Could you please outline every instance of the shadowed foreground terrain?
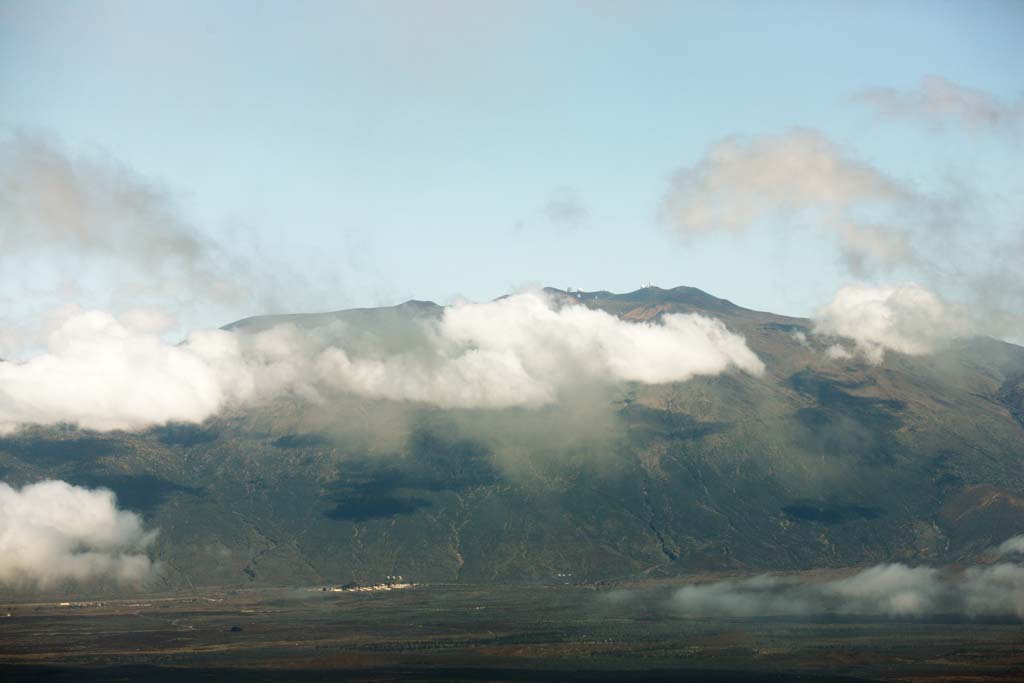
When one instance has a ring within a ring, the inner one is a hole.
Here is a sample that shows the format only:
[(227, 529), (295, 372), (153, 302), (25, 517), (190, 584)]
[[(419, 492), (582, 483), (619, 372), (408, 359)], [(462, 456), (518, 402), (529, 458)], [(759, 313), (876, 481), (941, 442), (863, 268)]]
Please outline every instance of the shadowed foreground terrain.
[(971, 680), (1010, 681), (1024, 678), (1024, 630), (1017, 620), (977, 622), (944, 618), (906, 621), (863, 617), (726, 619), (683, 618), (673, 614), (667, 603), (673, 585), (647, 585), (643, 599), (625, 599), (609, 586), (533, 585), (507, 586), (453, 585), (420, 586), (384, 593), (324, 593), (316, 588), (218, 591), (79, 603), (39, 602), (4, 605), (0, 622), (0, 677), (7, 681), (202, 680), (572, 681), (653, 680), (733, 681)]

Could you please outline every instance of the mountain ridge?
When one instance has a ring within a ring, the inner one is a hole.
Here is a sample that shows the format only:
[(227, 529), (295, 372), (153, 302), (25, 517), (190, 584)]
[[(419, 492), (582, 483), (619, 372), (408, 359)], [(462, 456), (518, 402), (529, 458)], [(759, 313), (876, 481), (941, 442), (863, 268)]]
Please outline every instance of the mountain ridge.
[[(115, 490), (122, 504), (160, 531), (152, 553), (162, 564), (161, 586), (299, 584), (376, 579), (395, 574), (428, 581), (544, 581), (568, 574), (580, 582), (632, 576), (671, 576), (708, 571), (759, 571), (851, 566), (896, 561), (918, 564), (984, 560), (990, 548), (1024, 529), (1024, 424), (1019, 417), (1024, 348), (996, 340), (966, 337), (927, 357), (890, 353), (876, 366), (857, 359), (829, 359), (825, 341), (796, 339), (794, 331), (810, 332), (810, 320), (753, 311), (693, 288), (645, 288), (628, 293), (551, 291), (625, 320), (655, 320), (666, 314), (695, 312), (718, 318), (742, 336), (768, 369), (761, 377), (735, 371), (658, 386), (630, 383), (541, 408), (457, 409), (350, 396), (318, 404), (290, 396), (265, 405), (233, 408), (198, 425), (168, 425), (140, 431), (96, 433), (71, 427), (34, 427), (0, 438), (0, 471), (13, 485), (52, 478)], [(312, 327), (343, 321), (350, 329), (393, 331), (445, 310), (432, 302), (407, 302), (394, 307), (242, 319), (224, 328), (257, 332), (284, 321)]]

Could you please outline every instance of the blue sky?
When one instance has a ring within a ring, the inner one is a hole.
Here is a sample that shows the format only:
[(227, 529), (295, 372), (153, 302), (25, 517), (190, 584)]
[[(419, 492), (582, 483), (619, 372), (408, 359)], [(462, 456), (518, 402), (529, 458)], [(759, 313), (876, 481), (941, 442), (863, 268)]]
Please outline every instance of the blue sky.
[[(698, 164), (714, 143), (728, 136), (772, 136), (800, 127), (818, 130), (850, 156), (913, 188), (938, 196), (949, 187), (968, 187), (988, 218), (976, 240), (993, 243), (1012, 238), (1021, 225), (1020, 131), (981, 130), (884, 116), (854, 96), (871, 87), (911, 91), (932, 75), (1014, 105), (1024, 94), (1024, 4), (1016, 2), (516, 3), (443, 2), (213, 3), (1, 2), (0, 7), (0, 126), (5, 134), (39, 134), (69, 155), (120, 164), (171, 198), (182, 221), (255, 269), (277, 274), (275, 296), (196, 313), (188, 324), (214, 324), (271, 309), (311, 310), (396, 303), (409, 298), (482, 300), (533, 284), (630, 291), (649, 281), (662, 286), (693, 285), (753, 308), (806, 316), (850, 279), (914, 279), (912, 269), (853, 275), (843, 264), (834, 234), (782, 227), (776, 219), (757, 229), (684, 238), (658, 214), (674, 171)], [(102, 302), (98, 290), (119, 285), (92, 270), (85, 305)]]

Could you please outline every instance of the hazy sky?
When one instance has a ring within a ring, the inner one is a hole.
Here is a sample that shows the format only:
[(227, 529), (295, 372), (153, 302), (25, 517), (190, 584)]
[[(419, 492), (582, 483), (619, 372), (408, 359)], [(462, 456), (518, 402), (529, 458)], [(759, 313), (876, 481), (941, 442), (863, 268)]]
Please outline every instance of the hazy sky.
[[(749, 227), (708, 230), (664, 217), (678, 169), (690, 169), (705, 181), (704, 193), (720, 190), (699, 166), (723, 139), (737, 135), (741, 149), (765, 137), (819, 149), (827, 139), (830, 152), (883, 177), (870, 186), (842, 175), (843, 198), (891, 199), (895, 185), (951, 206), (971, 205), (971, 239), (984, 244), (1011, 243), (1023, 224), (1020, 116), (1024, 82), (1024, 2), (794, 2), (724, 3), (648, 2), (0, 2), (0, 123), (4, 137), (26, 136), (77, 163), (77, 177), (114, 167), (104, 186), (148, 187), (162, 207), (157, 215), (216, 247), (213, 258), (271, 285), (268, 295), (195, 311), (189, 324), (218, 324), (269, 308), (309, 310), (395, 303), (410, 298), (484, 300), (530, 284), (630, 291), (645, 283), (696, 286), (749, 307), (805, 315), (828, 301), (839, 286), (856, 279), (879, 283), (919, 279), (905, 261), (885, 270), (853, 268), (841, 242), (863, 244), (864, 233), (781, 226), (791, 216), (758, 208)], [(108, 304), (109, 289), (125, 286), (96, 263), (33, 254), (16, 261), (0, 258), (0, 279), (10, 311), (26, 306), (9, 293), (32, 278), (36, 298)], [(7, 223), (9, 255), (33, 237)], [(947, 229), (937, 218), (915, 226), (916, 235)], [(145, 269), (161, 269), (160, 256), (145, 253)]]

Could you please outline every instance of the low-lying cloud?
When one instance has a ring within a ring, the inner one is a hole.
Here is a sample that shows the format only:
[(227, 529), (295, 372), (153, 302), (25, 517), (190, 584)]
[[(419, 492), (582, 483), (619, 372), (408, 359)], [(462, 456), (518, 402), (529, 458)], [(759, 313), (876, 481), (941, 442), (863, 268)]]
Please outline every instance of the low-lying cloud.
[(215, 330), (193, 333), (180, 345), (167, 344), (159, 338), (160, 317), (145, 311), (119, 317), (96, 311), (69, 311), (48, 337), (46, 351), (21, 363), (0, 362), (0, 431), (20, 424), (69, 422), (100, 430), (139, 428), (169, 421), (200, 421), (229, 406), (274, 399), (286, 393), (311, 400), (326, 400), (338, 393), (378, 399), (416, 402), (448, 408), (483, 408), (534, 407), (557, 402), (587, 386), (605, 386), (628, 382), (651, 384), (685, 381), (699, 375), (716, 375), (731, 369), (759, 375), (765, 367), (740, 336), (729, 331), (720, 321), (693, 314), (663, 316), (660, 323), (624, 321), (606, 313), (574, 304), (561, 304), (542, 294), (526, 293), (483, 304), (464, 304), (446, 308), (440, 318), (417, 318), (404, 347), (391, 339), (373, 340), (373, 331), (339, 324), (324, 330), (302, 330), (290, 324), (254, 333)]
[(51, 424), (65, 421), (98, 430), (125, 429), (169, 421), (200, 421), (220, 409), (229, 398), (245, 394), (234, 382), (245, 380), (238, 375), (236, 364), (240, 354), (238, 341), (229, 333), (217, 331), (192, 334), (184, 344), (177, 346), (164, 342), (155, 330), (134, 326), (130, 315), (119, 319), (105, 312), (69, 310), (48, 336), (46, 351), (22, 363), (0, 361), (0, 431), (8, 431), (23, 423)]
[(1024, 535), (1020, 535), (1011, 538), (1001, 544), (996, 550), (996, 555), (999, 557), (1013, 556), (1017, 555), (1024, 556)]
[[(933, 292), (917, 285), (909, 284), (900, 286), (882, 286), (852, 285), (841, 288), (830, 303), (819, 309), (814, 316), (814, 330), (816, 334), (843, 337), (853, 340), (856, 349), (869, 363), (881, 363), (887, 350), (912, 355), (932, 353), (942, 342), (965, 332), (967, 328), (965, 319)], [(851, 355), (843, 346), (833, 345), (826, 351), (830, 357), (842, 359)]]
[(156, 532), (145, 530), (138, 514), (117, 509), (114, 493), (104, 489), (89, 489), (54, 480), (47, 480), (18, 489), (0, 481), (0, 584), (21, 588), (50, 589), (69, 582), (80, 584), (100, 582), (140, 588), (153, 576), (156, 567), (144, 552), (155, 538)]
[(677, 590), (671, 600), (671, 608), (678, 613), (693, 616), (741, 616), (845, 614), (920, 617), (951, 614), (972, 617), (1024, 617), (1024, 566), (1015, 563), (1003, 562), (995, 565), (971, 567), (961, 573), (928, 567), (911, 567), (901, 564), (881, 564), (841, 579), (815, 580), (802, 577), (767, 575), (750, 578), (689, 585)]

